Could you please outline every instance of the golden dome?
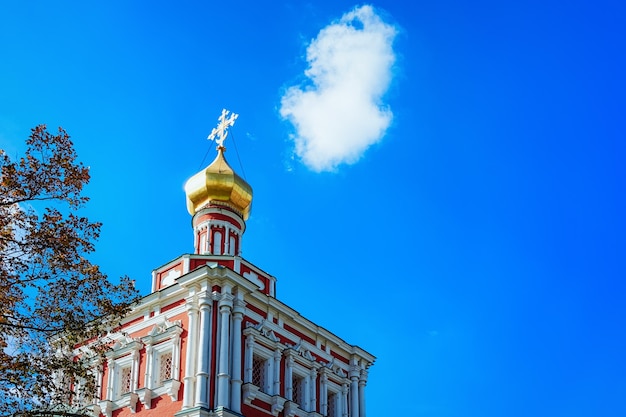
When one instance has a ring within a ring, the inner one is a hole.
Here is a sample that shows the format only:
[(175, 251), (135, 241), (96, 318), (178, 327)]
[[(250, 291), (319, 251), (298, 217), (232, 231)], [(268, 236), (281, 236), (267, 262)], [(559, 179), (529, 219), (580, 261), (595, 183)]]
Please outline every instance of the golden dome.
[(216, 203), (221, 205), (225, 205), (238, 211), (246, 221), (249, 216), (252, 199), (252, 189), (249, 184), (233, 171), (226, 161), (223, 153), (225, 148), (220, 146), (218, 149), (218, 155), (210, 165), (193, 176), (185, 183), (185, 189), (187, 200), (187, 207), (190, 214), (193, 215), (201, 209), (211, 203)]

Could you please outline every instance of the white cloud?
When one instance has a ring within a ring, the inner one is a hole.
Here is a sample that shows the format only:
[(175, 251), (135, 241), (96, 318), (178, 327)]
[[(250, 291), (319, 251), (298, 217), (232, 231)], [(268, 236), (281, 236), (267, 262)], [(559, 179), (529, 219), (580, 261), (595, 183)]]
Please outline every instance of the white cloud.
[(287, 89), (281, 101), (280, 115), (294, 124), (295, 132), (291, 138), (295, 143), (295, 151), (307, 167), (317, 172), (334, 170), (341, 163), (354, 163), (360, 158), (367, 148), (381, 139), (392, 120), (392, 112), (380, 101), (390, 85), (395, 55), (392, 46), (397, 31), (395, 27), (382, 21), (371, 6), (361, 6), (347, 13), (339, 20), (322, 29), (308, 47), (306, 59), (309, 65), (304, 74), (309, 82), (306, 86), (293, 86)]

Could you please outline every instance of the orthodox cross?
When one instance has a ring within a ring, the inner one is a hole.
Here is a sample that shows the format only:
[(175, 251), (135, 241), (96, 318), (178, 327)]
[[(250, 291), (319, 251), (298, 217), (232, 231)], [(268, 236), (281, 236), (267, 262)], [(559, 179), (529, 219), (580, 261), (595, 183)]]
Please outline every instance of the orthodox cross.
[[(219, 123), (212, 131), (210, 135), (208, 136), (207, 140), (215, 140), (215, 141), (219, 148), (223, 147), (223, 143), (226, 138), (228, 134), (228, 128), (234, 125), (235, 120), (238, 118), (238, 114), (233, 113), (223, 108), (221, 115), (218, 119)], [(227, 117), (229, 113), (230, 113), (230, 117)]]

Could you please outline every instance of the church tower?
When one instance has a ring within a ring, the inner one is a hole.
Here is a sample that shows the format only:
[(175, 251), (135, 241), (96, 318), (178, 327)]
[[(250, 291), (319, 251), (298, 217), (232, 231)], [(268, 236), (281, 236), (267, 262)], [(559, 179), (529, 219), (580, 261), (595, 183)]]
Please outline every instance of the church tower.
[(195, 237), (194, 244), (196, 254), (204, 254), (240, 256), (241, 252), (241, 238), (245, 230), (245, 222), (248, 218), (250, 211), (252, 199), (252, 188), (233, 171), (226, 161), (224, 154), (226, 149), (219, 145), (217, 157), (210, 165), (190, 178), (185, 185), (188, 212), (192, 215), (192, 223)]
[(375, 360), (374, 356), (305, 318), (275, 297), (276, 278), (242, 257), (242, 238), (251, 209), (252, 189), (228, 164), (225, 157), (224, 141), (237, 116), (224, 110), (209, 138), (217, 140), (217, 155), (211, 164), (191, 177), (185, 185), (187, 208), (192, 218), (194, 253), (183, 255), (154, 270), (152, 276), (152, 293), (144, 297), (125, 320), (119, 332), (109, 336), (115, 341), (105, 361), (95, 364), (97, 381), (100, 389), (91, 407), (95, 416), (118, 417), (130, 416), (229, 417), (322, 417), (365, 417), (365, 388), (369, 368)]

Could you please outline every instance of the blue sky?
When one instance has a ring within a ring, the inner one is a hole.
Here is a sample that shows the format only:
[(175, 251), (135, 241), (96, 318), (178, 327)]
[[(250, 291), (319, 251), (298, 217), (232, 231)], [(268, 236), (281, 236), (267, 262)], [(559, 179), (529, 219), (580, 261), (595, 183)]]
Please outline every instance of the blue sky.
[(310, 319), (378, 356), (366, 390), (369, 416), (401, 415), (438, 417), (563, 416), (626, 416), (626, 298), (625, 96), (626, 7), (620, 2), (377, 1), (371, 14), (363, 14), (360, 4), (338, 0), (313, 2), (3, 2), (0, 15), (0, 147), (18, 156), (31, 127), (41, 123), (63, 127), (72, 135), (81, 160), (91, 167), (90, 202), (83, 212), (104, 224), (95, 259), (110, 276), (130, 275), (147, 294), (151, 270), (192, 249), (191, 219), (185, 208), (184, 181), (213, 159), (214, 145), (206, 140), (223, 107), (240, 115), (226, 142), (228, 162), (253, 185), (254, 202), (243, 244), (244, 257), (278, 277), (278, 297)]

